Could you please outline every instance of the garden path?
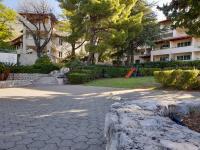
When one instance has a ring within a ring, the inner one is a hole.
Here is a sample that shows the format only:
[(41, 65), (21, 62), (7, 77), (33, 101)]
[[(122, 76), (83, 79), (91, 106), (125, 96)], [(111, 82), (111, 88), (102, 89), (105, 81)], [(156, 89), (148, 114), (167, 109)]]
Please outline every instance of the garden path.
[(200, 93), (196, 92), (159, 91), (141, 90), (138, 89), (132, 90), (106, 88), (83, 86), (73, 86), (69, 85), (63, 86), (47, 85), (49, 86), (38, 86), (22, 88), (16, 88), (0, 89), (0, 150), (105, 150), (104, 127), (105, 114), (108, 112), (111, 104), (117, 100), (120, 100), (115, 96), (121, 96), (127, 100), (148, 99), (156, 98), (158, 100), (167, 100), (186, 99), (190, 100), (199, 98)]

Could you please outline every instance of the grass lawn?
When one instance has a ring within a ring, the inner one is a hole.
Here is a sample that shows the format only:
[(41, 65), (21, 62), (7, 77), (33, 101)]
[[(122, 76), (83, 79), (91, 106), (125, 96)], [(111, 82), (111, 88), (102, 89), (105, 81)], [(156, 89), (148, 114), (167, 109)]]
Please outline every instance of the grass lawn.
[(137, 77), (135, 78), (126, 79), (124, 78), (119, 78), (105, 79), (101, 79), (93, 81), (90, 82), (85, 84), (85, 85), (92, 86), (107, 87), (122, 88), (132, 88), (130, 89), (137, 88), (155, 88), (159, 85), (155, 82), (154, 77)]

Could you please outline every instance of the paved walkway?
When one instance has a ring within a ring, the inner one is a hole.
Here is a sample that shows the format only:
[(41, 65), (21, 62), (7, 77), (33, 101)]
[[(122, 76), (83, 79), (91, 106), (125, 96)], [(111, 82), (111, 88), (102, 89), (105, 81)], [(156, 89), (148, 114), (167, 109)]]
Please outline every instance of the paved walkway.
[(42, 77), (37, 80), (36, 79), (33, 83), (34, 86), (49, 85), (58, 85), (58, 82), (55, 77), (48, 76), (46, 77)]
[(107, 88), (100, 88), (80, 86), (42, 86), (38, 87), (18, 88), (0, 89), (0, 150), (105, 150), (105, 141), (103, 133), (105, 115), (108, 111), (110, 105), (115, 101), (107, 98), (106, 97), (113, 95), (119, 95), (129, 99), (127, 100), (156, 98), (159, 100), (194, 99), (198, 99), (200, 95), (199, 93), (191, 93), (171, 91), (172, 92), (162, 91), (134, 90), (123, 90)]

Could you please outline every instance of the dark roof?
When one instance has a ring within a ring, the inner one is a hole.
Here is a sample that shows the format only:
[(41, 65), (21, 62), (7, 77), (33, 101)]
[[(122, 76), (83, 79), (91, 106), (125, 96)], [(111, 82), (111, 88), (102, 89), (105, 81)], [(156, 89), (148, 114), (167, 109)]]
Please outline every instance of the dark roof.
[[(45, 14), (41, 13), (29, 13), (19, 12), (20, 15), (30, 17), (35, 17), (36, 16), (45, 17), (43, 18), (48, 17), (50, 16), (52, 21), (56, 22), (57, 21), (58, 21), (56, 17), (53, 13), (49, 13)], [(30, 19), (30, 18), (29, 17), (29, 19)]]
[(23, 35), (21, 35), (16, 38), (10, 41), (11, 45), (17, 45), (21, 43), (22, 43), (22, 41)]

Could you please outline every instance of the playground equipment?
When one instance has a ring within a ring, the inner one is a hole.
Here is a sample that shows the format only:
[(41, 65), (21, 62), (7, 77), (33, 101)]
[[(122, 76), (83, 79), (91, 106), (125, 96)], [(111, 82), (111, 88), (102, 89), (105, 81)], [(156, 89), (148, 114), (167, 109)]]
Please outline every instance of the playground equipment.
[(133, 73), (137, 72), (137, 68), (133, 67), (132, 67), (125, 77), (126, 78), (130, 78), (133, 74)]

